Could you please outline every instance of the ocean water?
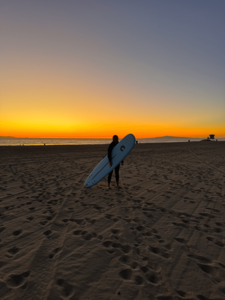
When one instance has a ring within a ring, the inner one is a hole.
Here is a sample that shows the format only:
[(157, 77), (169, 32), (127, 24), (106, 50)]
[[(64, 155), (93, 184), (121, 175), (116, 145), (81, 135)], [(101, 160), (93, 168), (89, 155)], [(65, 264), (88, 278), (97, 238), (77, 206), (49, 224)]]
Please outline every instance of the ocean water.
[[(1, 137), (0, 140), (0, 146), (16, 146), (20, 145), (21, 146), (42, 145), (76, 145), (84, 145), (105, 144), (109, 144), (111, 141), (111, 139), (68, 139), (46, 138), (5, 138)], [(189, 140), (192, 142), (199, 141), (203, 139), (201, 138), (188, 138), (168, 137), (170, 138), (164, 137), (166, 138), (155, 138), (137, 139), (139, 144), (140, 143), (158, 143), (179, 142), (186, 142)], [(218, 141), (225, 141), (225, 138), (219, 138)]]
[(0, 146), (4, 146), (9, 145), (14, 146), (19, 145), (23, 146), (34, 145), (62, 145), (82, 145), (105, 144), (109, 144), (111, 140), (112, 139), (73, 139), (53, 138), (0, 138)]

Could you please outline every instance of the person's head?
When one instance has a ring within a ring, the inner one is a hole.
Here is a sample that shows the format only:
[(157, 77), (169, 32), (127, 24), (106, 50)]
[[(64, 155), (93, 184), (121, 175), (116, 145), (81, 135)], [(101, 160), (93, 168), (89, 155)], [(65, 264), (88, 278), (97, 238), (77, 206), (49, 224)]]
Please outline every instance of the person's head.
[(119, 139), (117, 135), (114, 135), (113, 137), (113, 141), (116, 145), (119, 141)]

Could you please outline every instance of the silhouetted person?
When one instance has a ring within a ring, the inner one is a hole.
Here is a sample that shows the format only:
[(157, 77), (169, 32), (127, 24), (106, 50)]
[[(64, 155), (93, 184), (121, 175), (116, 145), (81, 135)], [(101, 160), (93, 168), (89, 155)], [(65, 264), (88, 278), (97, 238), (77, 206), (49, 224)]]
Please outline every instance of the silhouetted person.
[[(108, 150), (108, 157), (110, 165), (110, 166), (114, 165), (112, 163), (112, 151), (115, 146), (119, 143), (119, 140), (117, 135), (114, 135), (113, 138), (113, 140), (111, 144), (109, 145)], [(119, 183), (119, 174), (120, 164), (116, 166), (115, 169), (116, 182), (117, 188), (120, 188)], [(110, 184), (113, 172), (114, 171), (111, 171), (108, 176), (108, 189), (110, 189)], [(121, 162), (122, 164), (123, 166), (123, 161)]]

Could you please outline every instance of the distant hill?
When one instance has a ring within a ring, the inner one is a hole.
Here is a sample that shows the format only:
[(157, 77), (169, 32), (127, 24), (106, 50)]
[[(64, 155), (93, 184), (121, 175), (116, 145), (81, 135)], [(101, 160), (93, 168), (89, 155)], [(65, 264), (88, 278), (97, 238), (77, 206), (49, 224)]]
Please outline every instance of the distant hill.
[(9, 139), (13, 138), (14, 139), (16, 137), (8, 136), (0, 136), (0, 138), (5, 138)]
[(156, 137), (153, 139), (192, 139), (194, 138), (187, 137), (183, 137), (169, 136), (165, 136), (161, 137)]

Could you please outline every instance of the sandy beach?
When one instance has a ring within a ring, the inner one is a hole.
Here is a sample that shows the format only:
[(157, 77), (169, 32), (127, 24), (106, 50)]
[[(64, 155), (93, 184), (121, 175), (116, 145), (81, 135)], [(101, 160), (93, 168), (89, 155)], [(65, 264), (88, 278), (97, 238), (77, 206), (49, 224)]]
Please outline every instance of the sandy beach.
[(122, 190), (116, 190), (114, 176), (111, 190), (107, 190), (107, 182), (106, 178), (91, 189), (84, 188), (84, 182), (89, 174), (106, 153), (108, 145), (76, 146), (48, 146), (0, 147), (0, 154), (0, 300), (26, 299), (45, 299), (54, 300), (63, 299), (86, 300), (147, 299), (168, 300), (179, 299), (214, 300), (225, 299), (225, 142), (195, 142), (189, 143), (137, 144), (121, 166), (120, 173)]

